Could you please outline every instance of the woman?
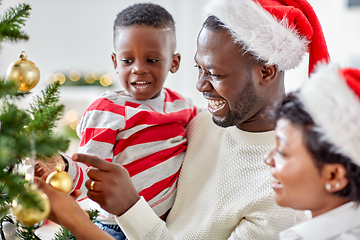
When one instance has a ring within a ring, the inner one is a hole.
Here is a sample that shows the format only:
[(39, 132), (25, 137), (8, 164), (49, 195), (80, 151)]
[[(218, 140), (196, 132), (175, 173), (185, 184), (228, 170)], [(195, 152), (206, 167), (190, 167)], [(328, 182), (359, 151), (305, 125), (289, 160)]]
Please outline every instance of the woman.
[(314, 218), (299, 224), (280, 233), (280, 239), (360, 239), (360, 207), (358, 207), (360, 199), (360, 71), (355, 69), (339, 69), (333, 65), (321, 66), (318, 70), (304, 85), (299, 92), (289, 95), (279, 102), (272, 112), (276, 122), (276, 143), (274, 148), (265, 159), (265, 163), (271, 167), (270, 171), (275, 179), (271, 184), (275, 192), (275, 199), (279, 205), (300, 210), (310, 210)]

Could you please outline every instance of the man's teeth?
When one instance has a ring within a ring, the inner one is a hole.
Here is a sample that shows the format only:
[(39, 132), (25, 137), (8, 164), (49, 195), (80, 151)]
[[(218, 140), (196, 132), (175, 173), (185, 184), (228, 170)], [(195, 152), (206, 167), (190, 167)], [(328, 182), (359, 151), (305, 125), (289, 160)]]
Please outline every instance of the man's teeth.
[(212, 107), (210, 108), (217, 109), (223, 106), (226, 102), (225, 100), (218, 101), (216, 100), (208, 100), (208, 104)]

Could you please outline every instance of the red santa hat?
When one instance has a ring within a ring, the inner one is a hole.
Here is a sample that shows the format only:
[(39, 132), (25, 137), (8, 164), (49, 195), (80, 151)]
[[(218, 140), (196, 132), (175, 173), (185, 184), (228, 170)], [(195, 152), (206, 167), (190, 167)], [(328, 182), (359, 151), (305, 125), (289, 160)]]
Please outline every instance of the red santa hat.
[(305, 0), (213, 0), (205, 9), (206, 14), (216, 16), (233, 35), (234, 41), (244, 45), (245, 50), (250, 51), (256, 57), (260, 59), (265, 60), (268, 65), (278, 65), (279, 69), (283, 71), (292, 69), (298, 66), (307, 51), (309, 54), (309, 76), (314, 70), (314, 66), (320, 61), (328, 62), (329, 58), (327, 47), (320, 23), (311, 5)]
[(300, 89), (298, 96), (303, 105), (305, 110), (309, 113), (315, 123), (317, 130), (323, 134), (325, 140), (331, 143), (336, 147), (336, 151), (350, 158), (356, 164), (360, 166), (360, 77), (360, 69), (347, 68), (341, 69), (333, 63), (326, 65), (321, 65), (317, 67), (316, 71), (304, 84)]

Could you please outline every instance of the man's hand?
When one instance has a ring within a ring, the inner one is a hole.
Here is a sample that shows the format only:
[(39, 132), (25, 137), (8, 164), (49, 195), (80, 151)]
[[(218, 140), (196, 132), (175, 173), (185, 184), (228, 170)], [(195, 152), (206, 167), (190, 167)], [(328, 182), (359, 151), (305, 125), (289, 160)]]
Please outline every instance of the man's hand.
[(99, 204), (104, 210), (117, 216), (120, 216), (133, 206), (140, 198), (136, 190), (126, 169), (119, 164), (111, 163), (94, 156), (79, 154), (73, 154), (72, 160), (84, 163), (90, 167), (87, 174), (90, 179), (86, 181), (85, 185), (88, 190), (87, 196)]
[(56, 169), (57, 164), (61, 164), (63, 171), (65, 168), (65, 163), (61, 155), (57, 154), (56, 154), (49, 158), (42, 160), (36, 161), (35, 166), (35, 176), (40, 178), (44, 180), (46, 180), (47, 176), (52, 172), (57, 170)]
[(41, 179), (35, 177), (35, 181), (40, 189), (49, 197), (51, 208), (51, 212), (48, 218), (53, 221), (63, 226), (72, 232), (78, 240), (96, 240), (100, 239), (105, 240), (115, 240), (112, 237), (102, 230), (94, 225), (94, 223), (90, 220), (89, 216), (78, 204), (75, 200), (76, 197), (80, 195), (79, 190), (75, 191), (70, 195), (57, 190), (51, 186), (47, 184)]
[(38, 186), (38, 188), (44, 192), (49, 198), (51, 205), (51, 212), (48, 218), (53, 221), (61, 225), (65, 226), (69, 226), (73, 224), (71, 227), (76, 227), (74, 219), (75, 218), (79, 220), (88, 220), (89, 218), (88, 214), (84, 210), (83, 211), (75, 200), (81, 194), (81, 190), (76, 190), (70, 195), (67, 194), (60, 191), (45, 183), (45, 181), (39, 178), (35, 178), (35, 182)]

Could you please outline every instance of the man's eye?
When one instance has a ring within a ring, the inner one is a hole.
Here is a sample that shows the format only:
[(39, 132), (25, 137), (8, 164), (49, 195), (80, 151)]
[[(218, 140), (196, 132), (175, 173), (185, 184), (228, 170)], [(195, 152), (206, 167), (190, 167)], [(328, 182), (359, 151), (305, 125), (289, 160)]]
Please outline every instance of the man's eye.
[(221, 78), (221, 75), (217, 75), (210, 72), (209, 71), (209, 75), (212, 77), (217, 78)]
[(193, 67), (197, 68), (201, 73), (203, 71), (201, 67), (197, 64)]
[(129, 64), (133, 62), (133, 60), (125, 59), (121, 59), (122, 62), (126, 64)]

